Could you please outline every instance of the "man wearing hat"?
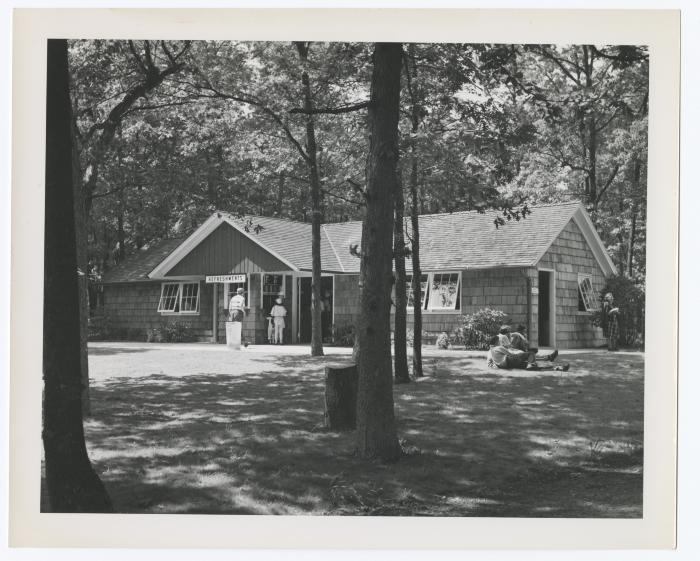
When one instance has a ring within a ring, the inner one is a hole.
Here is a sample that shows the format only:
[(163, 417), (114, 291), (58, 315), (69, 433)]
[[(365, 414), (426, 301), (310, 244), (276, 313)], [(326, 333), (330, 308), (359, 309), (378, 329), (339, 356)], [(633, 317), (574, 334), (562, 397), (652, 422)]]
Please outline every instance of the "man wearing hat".
[(244, 288), (238, 288), (235, 295), (230, 299), (229, 306), (229, 313), (231, 321), (238, 322), (242, 322), (243, 319), (246, 313), (245, 308)]

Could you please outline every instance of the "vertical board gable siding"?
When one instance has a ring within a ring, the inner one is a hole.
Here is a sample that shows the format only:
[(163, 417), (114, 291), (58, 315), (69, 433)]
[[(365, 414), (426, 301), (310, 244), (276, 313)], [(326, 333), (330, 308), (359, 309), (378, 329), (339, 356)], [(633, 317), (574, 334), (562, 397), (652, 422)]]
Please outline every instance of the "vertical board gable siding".
[(287, 271), (289, 267), (251, 240), (227, 224), (222, 224), (169, 271), (165, 276), (198, 275), (213, 275), (235, 273), (249, 273), (269, 271)]
[(579, 227), (571, 220), (552, 244), (537, 266), (556, 270), (556, 343), (559, 348), (581, 348), (602, 346), (605, 342), (602, 335), (602, 330), (593, 326), (590, 321), (590, 313), (578, 311), (578, 273), (590, 274), (596, 299), (605, 284), (605, 276)]

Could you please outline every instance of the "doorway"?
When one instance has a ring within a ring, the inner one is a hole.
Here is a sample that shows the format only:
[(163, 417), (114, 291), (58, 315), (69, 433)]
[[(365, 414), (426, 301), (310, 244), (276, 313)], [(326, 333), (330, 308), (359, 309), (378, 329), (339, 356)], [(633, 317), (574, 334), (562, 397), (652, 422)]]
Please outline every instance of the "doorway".
[(540, 270), (538, 273), (538, 346), (555, 346), (555, 333), (554, 318), (555, 316), (554, 271)]
[[(312, 293), (311, 286), (312, 277), (300, 277), (298, 280), (298, 343), (311, 343), (311, 297)], [(321, 280), (321, 301), (322, 337), (325, 342), (329, 342), (332, 336), (333, 298), (333, 276), (323, 276)]]

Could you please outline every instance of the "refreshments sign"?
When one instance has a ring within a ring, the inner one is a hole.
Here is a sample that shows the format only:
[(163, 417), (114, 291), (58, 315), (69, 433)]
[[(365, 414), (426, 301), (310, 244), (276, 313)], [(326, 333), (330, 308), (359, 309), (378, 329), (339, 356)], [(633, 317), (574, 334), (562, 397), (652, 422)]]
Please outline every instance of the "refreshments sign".
[(206, 283), (245, 283), (247, 279), (245, 274), (237, 274), (235, 275), (222, 275), (206, 276)]

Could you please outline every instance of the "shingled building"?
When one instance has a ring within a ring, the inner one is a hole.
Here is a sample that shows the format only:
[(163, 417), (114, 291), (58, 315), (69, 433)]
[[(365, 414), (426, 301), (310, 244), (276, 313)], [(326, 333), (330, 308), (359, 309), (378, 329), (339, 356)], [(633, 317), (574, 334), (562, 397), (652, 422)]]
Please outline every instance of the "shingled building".
[[(513, 322), (527, 325), (530, 339), (541, 345), (570, 349), (603, 345), (602, 332), (589, 323), (605, 278), (616, 270), (582, 204), (574, 203), (532, 207), (532, 213), (521, 221), (510, 221), (496, 229), (494, 222), (496, 211), (424, 215), (419, 218), (421, 237), (421, 295), (413, 295), (408, 277), (408, 325), (411, 329), (414, 298), (421, 298), (424, 330), (431, 333), (449, 332), (459, 325), (460, 316), (487, 307), (503, 310)], [(166, 240), (137, 254), (108, 272), (102, 280), (104, 311), (114, 326), (129, 330), (134, 338), (145, 336), (145, 330), (184, 318), (202, 340), (224, 341), (224, 310), (230, 294), (240, 287), (244, 288), (249, 313), (243, 321), (243, 339), (256, 343), (267, 341), (267, 315), (276, 298), (281, 295), (289, 312), (285, 340), (296, 344), (311, 341), (311, 224), (266, 217), (238, 218), (224, 212), (216, 212), (186, 239)], [(328, 312), (325, 320), (340, 329), (353, 323), (359, 307), (359, 259), (351, 254), (348, 247), (360, 243), (361, 222), (323, 224), (321, 235), (322, 291)]]

